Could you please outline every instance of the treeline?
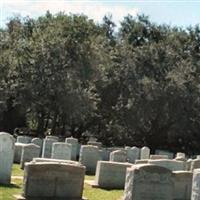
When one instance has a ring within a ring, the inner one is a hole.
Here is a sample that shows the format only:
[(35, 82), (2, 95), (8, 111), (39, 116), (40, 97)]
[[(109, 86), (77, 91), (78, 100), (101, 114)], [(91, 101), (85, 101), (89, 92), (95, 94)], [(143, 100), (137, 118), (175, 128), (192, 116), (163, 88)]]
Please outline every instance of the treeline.
[(87, 132), (95, 136), (106, 145), (135, 145), (140, 146), (147, 145), (152, 149), (169, 149), (175, 151), (179, 150), (190, 152), (200, 152), (200, 27), (196, 26), (185, 29), (163, 25), (158, 25), (150, 21), (148, 17), (141, 15), (135, 18), (129, 15), (125, 17), (117, 29), (110, 16), (105, 16), (102, 23), (98, 24), (82, 15), (68, 15), (61, 13), (53, 15), (47, 11), (46, 15), (36, 19), (15, 17), (9, 21), (6, 28), (0, 30), (0, 130), (8, 131), (12, 133), (15, 127), (28, 127), (33, 130), (42, 138), (46, 130), (51, 129), (53, 135), (64, 135), (69, 132), (75, 137), (80, 138)]

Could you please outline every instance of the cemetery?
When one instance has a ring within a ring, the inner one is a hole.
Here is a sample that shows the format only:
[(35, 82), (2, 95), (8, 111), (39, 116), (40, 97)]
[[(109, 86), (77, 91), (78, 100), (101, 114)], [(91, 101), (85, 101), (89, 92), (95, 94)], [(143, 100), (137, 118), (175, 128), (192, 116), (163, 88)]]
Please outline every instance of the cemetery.
[(200, 200), (200, 11), (200, 0), (118, 0), (0, 0), (0, 200)]
[[(77, 139), (70, 137), (63, 139), (61, 143), (59, 138), (54, 138), (48, 135), (45, 139), (31, 138), (27, 136), (18, 136), (16, 139), (8, 133), (4, 132), (0, 132), (0, 162), (1, 166), (0, 171), (0, 199), (17, 200), (80, 200), (87, 199), (96, 200), (102, 198), (110, 200), (193, 200), (200, 199), (200, 170), (199, 166), (200, 160), (198, 155), (190, 159), (185, 153), (179, 152), (175, 154), (169, 151), (156, 151), (153, 154), (150, 148), (146, 146), (140, 148), (135, 146), (131, 147), (120, 147), (108, 148), (99, 142), (89, 141), (87, 146), (80, 144)], [(105, 156), (103, 152), (107, 152), (108, 156)]]

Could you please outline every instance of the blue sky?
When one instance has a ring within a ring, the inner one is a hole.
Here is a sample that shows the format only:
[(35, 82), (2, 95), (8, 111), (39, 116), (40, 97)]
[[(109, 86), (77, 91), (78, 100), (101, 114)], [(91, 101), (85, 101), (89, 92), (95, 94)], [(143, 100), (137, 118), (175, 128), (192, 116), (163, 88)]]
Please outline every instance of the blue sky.
[(46, 10), (50, 10), (51, 13), (56, 13), (60, 11), (64, 11), (67, 13), (83, 13), (96, 21), (100, 22), (105, 14), (111, 13), (116, 24), (117, 24), (128, 14), (135, 16), (138, 14), (144, 14), (149, 16), (152, 21), (159, 24), (164, 23), (172, 25), (176, 25), (184, 27), (191, 25), (200, 24), (200, 0), (138, 0), (122, 1), (106, 0), (102, 1), (82, 0), (0, 0), (0, 26), (5, 28), (6, 21), (11, 17), (19, 13), (22, 16), (36, 17), (45, 14)]

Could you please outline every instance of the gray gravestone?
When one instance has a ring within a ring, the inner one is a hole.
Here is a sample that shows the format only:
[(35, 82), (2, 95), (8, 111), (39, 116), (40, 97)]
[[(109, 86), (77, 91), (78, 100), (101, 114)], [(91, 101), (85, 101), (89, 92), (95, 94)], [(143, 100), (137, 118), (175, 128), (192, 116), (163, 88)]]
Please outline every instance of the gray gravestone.
[(124, 200), (173, 200), (173, 195), (174, 183), (173, 176), (171, 171), (165, 168), (157, 166), (146, 164), (148, 165), (134, 165), (130, 168), (127, 169), (125, 188), (124, 195)]
[(0, 132), (0, 184), (10, 184), (11, 176), (12, 167), (14, 155), (14, 138), (9, 134), (4, 132)]
[(40, 153), (40, 147), (36, 145), (31, 143), (32, 144), (26, 144), (24, 147), (23, 145), (22, 150), (21, 160), (20, 165), (22, 170), (24, 168), (24, 164), (25, 162), (29, 162), (32, 161), (33, 158), (35, 158), (39, 157)]
[(126, 148), (127, 152), (127, 161), (131, 163), (135, 163), (136, 160), (139, 159), (140, 155), (140, 149), (136, 147), (131, 147), (133, 148), (129, 147), (131, 148)]
[(32, 137), (26, 136), (18, 136), (17, 139), (17, 143), (22, 143), (26, 144), (31, 143)]
[(200, 169), (194, 169), (193, 173), (192, 188), (191, 200), (200, 200)]
[(86, 172), (90, 174), (95, 174), (96, 167), (97, 163), (101, 158), (99, 150), (99, 148), (95, 146), (87, 145), (82, 145), (81, 148), (80, 152), (80, 156), (79, 160), (82, 165), (86, 166)]
[(117, 150), (110, 153), (110, 161), (115, 162), (126, 162), (127, 160), (127, 154), (125, 150)]
[(193, 176), (192, 172), (184, 171), (175, 171), (173, 172), (174, 176), (174, 200), (190, 200), (191, 196), (192, 180), (192, 176)]
[(45, 158), (51, 158), (52, 148), (53, 143), (57, 142), (57, 140), (51, 139), (47, 139), (45, 138), (43, 142), (42, 157)]
[(151, 164), (159, 166), (164, 167), (172, 171), (184, 171), (185, 169), (185, 162), (181, 161), (172, 160), (168, 159), (161, 159), (159, 160), (149, 160), (148, 163)]
[(40, 151), (40, 155), (41, 157), (43, 146), (43, 139), (39, 138), (34, 138), (31, 140), (31, 144), (32, 143), (40, 147), (41, 153)]
[(51, 158), (56, 159), (71, 160), (72, 146), (71, 144), (58, 142), (56, 143), (54, 143), (52, 149), (52, 154)]
[(72, 146), (72, 155), (71, 156), (72, 160), (76, 160), (78, 148), (78, 140), (76, 138), (70, 137), (71, 138), (66, 138), (65, 142), (71, 144)]
[(64, 163), (47, 162), (37, 163), (30, 162), (25, 164), (25, 171), (23, 191), (23, 195), (27, 199), (65, 199), (69, 199), (80, 200), (82, 199), (84, 180), (85, 171), (85, 167), (83, 166)]
[(14, 163), (20, 164), (19, 163), (21, 162), (21, 158), (22, 150), (23, 146), (27, 145), (23, 143), (15, 143), (14, 159)]

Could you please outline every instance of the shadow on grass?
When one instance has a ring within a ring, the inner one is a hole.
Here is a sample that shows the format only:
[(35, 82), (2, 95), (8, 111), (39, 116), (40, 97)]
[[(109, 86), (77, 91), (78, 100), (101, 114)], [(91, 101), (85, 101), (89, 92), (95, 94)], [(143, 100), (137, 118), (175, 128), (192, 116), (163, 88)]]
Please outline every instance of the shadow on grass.
[(0, 187), (5, 188), (14, 188), (17, 189), (21, 187), (15, 184), (11, 184), (13, 183), (9, 184), (0, 184)]

